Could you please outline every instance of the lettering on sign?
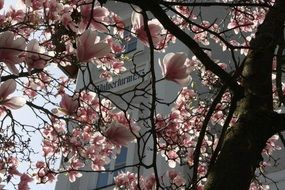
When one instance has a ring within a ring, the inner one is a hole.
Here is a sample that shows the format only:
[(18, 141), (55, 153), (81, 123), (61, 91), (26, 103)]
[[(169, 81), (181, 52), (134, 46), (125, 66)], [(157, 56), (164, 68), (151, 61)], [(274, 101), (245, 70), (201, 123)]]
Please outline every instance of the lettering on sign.
[(96, 84), (97, 89), (98, 89), (101, 91), (111, 91), (109, 90), (115, 91), (123, 89), (124, 86), (125, 88), (125, 85), (129, 85), (128, 86), (132, 84), (133, 85), (138, 83), (142, 80), (141, 79), (139, 75), (143, 75), (145, 74), (144, 69), (140, 69), (142, 70), (138, 70), (137, 73), (133, 73), (129, 72), (123, 74), (118, 78), (113, 78), (115, 79), (111, 82), (103, 82), (99, 84)]

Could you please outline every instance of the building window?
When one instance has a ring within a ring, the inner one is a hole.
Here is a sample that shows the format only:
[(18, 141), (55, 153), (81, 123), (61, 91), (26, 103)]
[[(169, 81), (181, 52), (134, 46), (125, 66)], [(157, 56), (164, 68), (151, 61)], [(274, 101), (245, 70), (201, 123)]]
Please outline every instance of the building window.
[(108, 181), (109, 173), (105, 172), (101, 172), (103, 173), (99, 173), (98, 175), (96, 187), (99, 188), (103, 187), (107, 185), (108, 185)]
[(123, 45), (125, 50), (122, 53), (118, 54), (117, 55), (117, 56), (121, 56), (120, 55), (129, 53), (137, 49), (137, 38), (132, 35), (130, 29), (131, 31), (131, 27), (129, 26), (127, 27), (125, 27), (124, 35), (123, 39), (121, 43), (122, 47)]
[(117, 176), (120, 171), (125, 171), (125, 168), (122, 167), (126, 166), (127, 153), (127, 149), (126, 147), (122, 147), (121, 150), (121, 151), (116, 160), (115, 161), (114, 169), (117, 169), (122, 168), (124, 169), (116, 170), (114, 173), (114, 177)]
[(125, 48), (124, 54), (125, 52), (125, 54), (130, 52), (136, 50), (137, 46), (137, 38), (132, 35), (131, 36), (130, 27), (129, 28), (128, 26), (124, 32), (124, 39), (126, 39), (123, 44)]

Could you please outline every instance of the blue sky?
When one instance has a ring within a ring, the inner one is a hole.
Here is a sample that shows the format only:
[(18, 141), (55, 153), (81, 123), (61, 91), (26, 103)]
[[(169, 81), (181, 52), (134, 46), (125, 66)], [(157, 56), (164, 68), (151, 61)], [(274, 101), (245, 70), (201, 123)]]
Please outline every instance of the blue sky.
[[(33, 125), (37, 125), (35, 116), (33, 115), (30, 109), (26, 106), (18, 110), (16, 110), (12, 112), (15, 118), (23, 123)], [(40, 135), (39, 134), (35, 134), (31, 139), (31, 144), (34, 149), (40, 154), (34, 156), (30, 159), (35, 160), (41, 160), (42, 156), (41, 155), (41, 146), (42, 140)], [(40, 185), (33, 182), (34, 183), (30, 183), (30, 189), (33, 190), (53, 190), (55, 187), (55, 182), (53, 183), (42, 184)], [(4, 0), (4, 7), (0, 12), (1, 13), (6, 10), (11, 6), (12, 6), (17, 9), (18, 8), (22, 6), (22, 4), (21, 0)], [(18, 168), (21, 172), (25, 171), (25, 168), (27, 168), (27, 163), (22, 163), (21, 161)], [(9, 189), (7, 190), (12, 190), (13, 188), (9, 186), (5, 188)]]

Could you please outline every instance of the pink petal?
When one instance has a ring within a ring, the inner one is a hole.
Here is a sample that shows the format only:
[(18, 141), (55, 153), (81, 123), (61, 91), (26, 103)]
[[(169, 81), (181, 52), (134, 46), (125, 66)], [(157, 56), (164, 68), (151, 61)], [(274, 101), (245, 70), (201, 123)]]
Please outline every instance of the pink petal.
[(0, 34), (0, 47), (5, 47), (9, 45), (9, 42), (13, 41), (14, 35), (14, 33), (10, 31), (7, 31)]
[(14, 97), (7, 99), (7, 101), (5, 101), (3, 105), (8, 108), (13, 109), (18, 109), (22, 107), (26, 104), (26, 100), (22, 97)]
[(109, 12), (108, 9), (107, 9), (103, 7), (96, 6), (95, 8), (94, 6), (93, 13), (94, 11), (93, 17), (104, 17), (108, 16)]
[(0, 61), (5, 62), (8, 68), (13, 74), (18, 75), (19, 72), (16, 67), (15, 64), (17, 64), (22, 61), (18, 56), (20, 55), (25, 48), (26, 44), (25, 45), (25, 40), (23, 37), (19, 37), (15, 39), (15, 34), (12, 32), (8, 31), (0, 34), (0, 48), (1, 46), (0, 53)]
[(96, 32), (89, 29), (90, 30), (86, 30), (77, 40), (77, 55), (78, 59), (80, 62), (84, 62), (90, 60), (90, 59), (95, 57), (99, 58), (104, 56), (110, 52), (111, 50), (108, 44), (106, 43), (96, 43), (95, 45), (96, 39)]
[[(12, 47), (14, 47), (16, 49), (20, 50), (24, 50), (26, 45), (25, 43), (25, 39), (21, 37), (17, 38), (17, 39), (13, 41)], [(20, 51), (17, 52), (20, 53)]]
[(186, 66), (186, 63), (189, 61), (186, 54), (182, 52), (178, 52), (180, 53), (168, 53), (163, 59), (163, 61), (164, 62), (160, 63), (162, 69), (162, 73), (166, 80), (170, 80), (179, 84), (183, 86), (187, 86), (187, 85), (191, 80), (192, 79), (190, 75), (190, 73), (192, 69), (188, 66)]
[(96, 22), (92, 22), (92, 27), (93, 25), (94, 29), (98, 30), (100, 32), (108, 32), (108, 29), (104, 24), (98, 23), (100, 21)]
[(77, 110), (79, 106), (79, 104), (76, 98), (70, 96), (66, 94), (63, 94), (62, 97), (60, 104), (60, 106), (65, 113), (70, 115), (74, 114)]
[(161, 68), (162, 72), (162, 76), (165, 77), (166, 71), (165, 66), (161, 61), (159, 58), (158, 63), (159, 61), (159, 65)]
[(184, 64), (185, 61), (187, 57), (185, 53), (180, 52), (178, 53), (170, 53), (165, 56), (163, 60), (163, 63), (167, 65), (172, 64), (174, 64), (179, 65)]
[(69, 180), (69, 181), (73, 183), (74, 182), (76, 181), (76, 176), (77, 178), (82, 177), (82, 174), (76, 171), (70, 171), (68, 172)]
[(94, 53), (95, 57), (99, 58), (104, 56), (111, 52), (111, 50), (108, 44), (106, 43), (98, 43), (94, 45)]
[(148, 25), (149, 29), (151, 34), (153, 35), (151, 36), (158, 35), (161, 33), (162, 28), (160, 22), (156, 19), (154, 19), (150, 21), (149, 20)]
[(128, 143), (129, 142), (135, 139), (135, 137), (130, 130), (125, 126), (119, 124), (115, 124), (115, 122), (106, 132), (106, 137), (113, 143), (117, 145), (122, 145), (126, 146)]
[(39, 48), (39, 45), (37, 40), (33, 39), (34, 40), (31, 40), (27, 46), (27, 51), (36, 52), (38, 52)]
[(8, 97), (8, 95), (14, 92), (16, 88), (16, 84), (15, 80), (11, 79), (10, 79), (6, 81), (0, 86), (0, 101), (1, 99), (4, 100)]

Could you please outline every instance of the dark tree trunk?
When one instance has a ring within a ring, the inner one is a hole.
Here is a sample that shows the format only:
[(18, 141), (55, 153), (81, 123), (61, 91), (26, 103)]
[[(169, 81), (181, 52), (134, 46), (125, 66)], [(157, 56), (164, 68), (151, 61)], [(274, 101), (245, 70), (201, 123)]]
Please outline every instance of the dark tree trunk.
[(273, 113), (272, 98), (272, 81), (271, 76), (273, 55), (280, 36), (283, 35), (284, 20), (285, 14), (285, 4), (284, 0), (276, 1), (275, 6), (269, 11), (263, 24), (259, 27), (255, 37), (250, 44), (252, 48), (246, 58), (243, 73), (243, 84), (245, 95), (241, 101), (238, 108), (240, 116), (236, 126), (228, 130), (223, 147), (215, 164), (208, 176), (208, 180), (205, 189), (208, 190), (248, 190), (252, 178), (256, 168), (261, 160), (261, 153), (268, 139), (277, 132), (274, 125), (274, 119), (276, 114)]

